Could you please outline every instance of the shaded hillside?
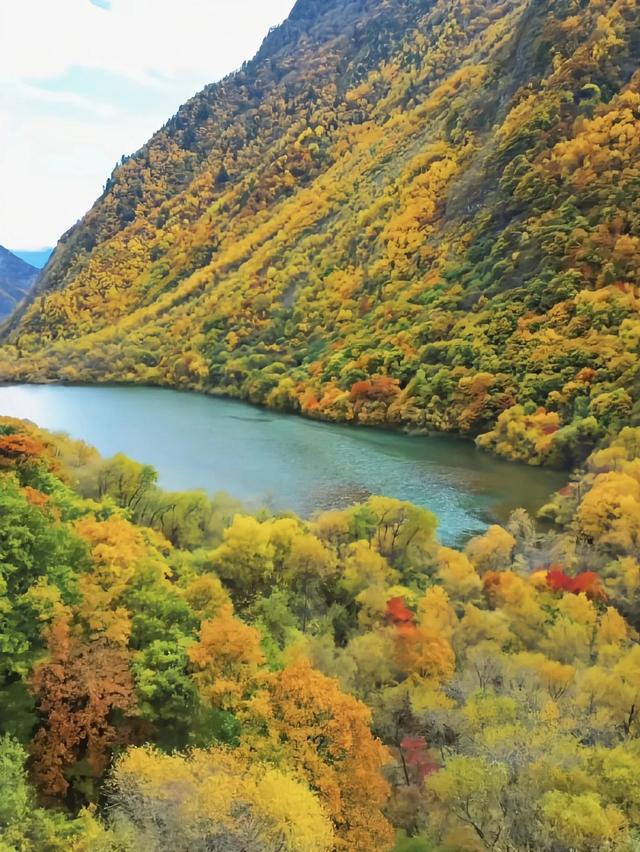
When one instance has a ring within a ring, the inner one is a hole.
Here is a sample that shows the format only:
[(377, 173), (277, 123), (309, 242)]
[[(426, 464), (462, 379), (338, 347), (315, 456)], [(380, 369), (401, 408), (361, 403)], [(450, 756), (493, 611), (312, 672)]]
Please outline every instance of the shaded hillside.
[(40, 271), (24, 261), (0, 245), (0, 318), (6, 317), (13, 312), (18, 304), (28, 293), (32, 287)]
[(221, 392), (318, 417), (482, 433), (481, 444), (503, 455), (536, 463), (570, 464), (582, 458), (603, 434), (638, 419), (640, 239), (640, 19), (637, 0), (453, 0), (299, 1), (287, 22), (269, 34), (256, 58), (236, 74), (198, 94), (138, 153), (118, 166), (92, 210), (60, 242), (29, 308), (14, 317), (0, 366), (1, 378), (135, 381)]

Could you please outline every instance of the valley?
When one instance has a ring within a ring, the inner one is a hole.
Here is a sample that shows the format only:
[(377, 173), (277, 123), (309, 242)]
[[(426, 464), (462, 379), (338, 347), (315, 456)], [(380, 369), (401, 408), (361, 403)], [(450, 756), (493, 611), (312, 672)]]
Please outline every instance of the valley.
[[(241, 67), (193, 93), (131, 156), (115, 153), (101, 193), (59, 240), (41, 273), (0, 249), (0, 259), (19, 282), (0, 280), (0, 643), (0, 852), (637, 852), (640, 847), (640, 0), (298, 0)], [(91, 0), (83, 18), (111, 71), (85, 64), (32, 86), (30, 64), (15, 90), (39, 98), (38, 110), (82, 110), (87, 139), (122, 115), (108, 100), (166, 85), (181, 65), (212, 58), (193, 49), (186, 6), (219, 35), (216, 2), (149, 3), (142, 18), (134, 0)], [(155, 49), (163, 12), (169, 9), (171, 55)], [(230, 42), (245, 34), (240, 21), (223, 32)], [(21, 233), (21, 244), (44, 245), (43, 239)], [(66, 28), (80, 20), (60, 10)]]

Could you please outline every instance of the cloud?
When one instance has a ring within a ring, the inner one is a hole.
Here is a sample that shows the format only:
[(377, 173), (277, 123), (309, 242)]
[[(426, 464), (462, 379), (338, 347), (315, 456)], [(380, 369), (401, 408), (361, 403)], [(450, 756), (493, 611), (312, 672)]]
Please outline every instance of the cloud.
[(209, 82), (237, 67), (254, 52), (270, 26), (281, 21), (293, 5), (293, 0), (110, 0), (110, 15), (103, 15), (104, 9), (86, 0), (66, 0), (62, 3), (45, 0), (2, 0), (0, 7), (0, 79), (42, 79), (60, 75), (73, 66), (103, 69), (135, 79), (151, 81), (154, 74), (170, 78), (181, 74), (204, 75)]
[(52, 90), (27, 83), (18, 84), (17, 94), (23, 98), (46, 103), (70, 106), (96, 115), (109, 116), (115, 116), (119, 111), (111, 104), (91, 98), (77, 92), (60, 90)]
[(221, 78), (254, 54), (269, 28), (286, 17), (295, 0), (70, 0), (0, 0), (0, 244), (20, 249), (52, 243), (91, 206), (119, 156), (133, 152), (177, 110), (178, 106), (207, 84)]
[[(123, 147), (124, 135), (117, 123), (88, 121), (60, 116), (52, 120), (50, 116), (34, 113), (16, 122), (12, 113), (0, 112), (0, 133), (3, 143), (0, 147), (0, 243), (11, 248), (30, 248), (53, 244), (92, 204), (99, 194)], [(139, 146), (154, 129), (143, 116), (137, 123), (129, 121), (126, 133), (127, 139), (134, 139)]]

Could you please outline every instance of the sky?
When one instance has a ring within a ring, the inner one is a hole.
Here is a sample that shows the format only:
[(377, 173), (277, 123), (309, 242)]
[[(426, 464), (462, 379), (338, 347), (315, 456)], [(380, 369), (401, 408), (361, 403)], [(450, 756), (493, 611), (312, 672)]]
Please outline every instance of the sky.
[(121, 155), (133, 153), (189, 98), (208, 83), (216, 81), (252, 57), (269, 29), (286, 18), (295, 0), (0, 0), (0, 245), (25, 251), (50, 246), (89, 209)]

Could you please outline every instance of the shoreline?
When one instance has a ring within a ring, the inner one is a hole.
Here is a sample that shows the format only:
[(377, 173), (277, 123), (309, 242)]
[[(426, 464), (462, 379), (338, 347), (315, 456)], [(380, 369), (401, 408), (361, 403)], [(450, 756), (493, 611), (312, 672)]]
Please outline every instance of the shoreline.
[[(104, 390), (131, 394), (132, 401), (138, 392), (162, 392), (174, 397), (173, 404), (168, 397), (164, 402), (169, 407), (188, 408), (189, 402), (181, 403), (174, 398), (178, 394), (237, 407), (238, 414), (255, 421), (257, 428), (269, 428), (268, 421), (297, 421), (301, 427), (335, 430), (342, 430), (347, 439), (364, 441), (370, 453), (389, 453), (388, 440), (405, 441), (416, 447), (416, 459), (425, 454), (432, 464), (443, 464), (450, 469), (454, 478), (475, 477), (481, 484), (480, 493), (492, 495), (491, 504), (474, 512), (483, 525), (504, 524), (510, 512), (519, 505), (525, 507), (538, 524), (547, 527), (542, 519), (537, 518), (538, 511), (568, 482), (568, 472), (508, 460), (481, 450), (469, 437), (449, 432), (417, 432), (376, 424), (364, 424), (309, 417), (296, 412), (273, 409), (231, 395), (159, 384), (108, 381), (100, 382), (23, 382), (1, 381), (0, 388), (22, 388), (27, 395), (31, 389), (61, 388), (88, 392)], [(120, 451), (137, 460), (145, 457), (127, 445), (106, 448), (100, 445), (90, 430), (75, 430), (68, 421), (55, 424), (40, 421), (36, 410), (20, 414), (20, 406), (17, 402), (18, 413), (9, 405), (3, 413), (9, 416), (26, 417), (47, 430), (65, 432), (98, 448), (105, 457)], [(405, 497), (381, 485), (370, 493), (390, 494), (430, 508), (444, 522), (443, 510), (411, 497)], [(221, 488), (242, 501), (248, 498), (227, 483)], [(523, 476), (525, 483), (530, 476), (531, 499), (522, 490)], [(126, 397), (115, 397), (114, 405), (121, 404), (126, 412)], [(291, 508), (299, 514), (307, 514), (299, 507), (292, 504)], [(175, 490), (189, 490), (190, 485), (179, 485)], [(189, 423), (185, 421), (184, 430), (188, 435)], [(307, 440), (314, 444), (313, 432)], [(324, 438), (318, 433), (318, 440), (322, 444)], [(235, 416), (225, 411), (222, 416)], [(148, 459), (157, 469), (158, 463)], [(468, 494), (477, 490), (472, 486)]]
[(564, 475), (568, 478), (572, 474), (572, 469), (528, 464), (522, 461), (506, 459), (484, 450), (476, 445), (474, 437), (455, 431), (444, 431), (417, 427), (412, 429), (405, 425), (366, 423), (350, 420), (333, 420), (326, 418), (312, 416), (299, 410), (271, 408), (265, 404), (252, 401), (243, 396), (226, 393), (222, 391), (208, 390), (195, 387), (177, 387), (171, 384), (124, 381), (75, 381), (53, 380), (29, 381), (22, 379), (17, 381), (7, 380), (0, 380), (0, 387), (15, 387), (20, 385), (37, 386), (81, 387), (90, 388), (100, 387), (153, 389), (170, 391), (235, 402), (275, 415), (298, 417), (307, 422), (375, 431), (393, 435), (402, 435), (413, 439), (426, 438), (432, 439), (445, 438), (473, 446), (479, 456), (514, 467), (544, 471), (558, 475)]

